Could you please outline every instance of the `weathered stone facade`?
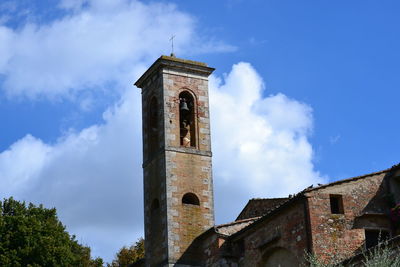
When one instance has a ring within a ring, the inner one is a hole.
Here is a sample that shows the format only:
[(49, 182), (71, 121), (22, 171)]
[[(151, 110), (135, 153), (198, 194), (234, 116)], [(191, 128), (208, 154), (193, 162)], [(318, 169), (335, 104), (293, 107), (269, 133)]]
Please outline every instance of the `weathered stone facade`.
[[(180, 59), (173, 57), (162, 56), (142, 75), (135, 85), (142, 89), (143, 145), (144, 193), (146, 266), (165, 266), (173, 264), (187, 264), (191, 256), (187, 254), (187, 249), (195, 238), (214, 225), (214, 209), (211, 164), (211, 151), (210, 128), (208, 94), (208, 77), (213, 70), (203, 63)], [(184, 127), (190, 128), (183, 138)], [(183, 121), (183, 111), (186, 116)], [(184, 104), (186, 109), (182, 110)]]
[[(282, 202), (278, 199), (250, 201), (241, 214), (252, 214), (252, 206), (259, 217), (249, 218), (218, 226), (206, 232), (194, 241), (202, 244), (203, 250), (197, 253), (203, 253), (203, 258), (199, 266), (279, 266), (298, 266), (305, 263), (304, 252), (313, 253), (320, 258), (327, 261), (334, 260), (343, 260), (358, 254), (368, 248), (367, 241), (369, 232), (381, 232), (383, 238), (391, 238), (397, 236), (399, 229), (395, 228), (389, 217), (390, 203), (389, 198), (396, 197), (396, 186), (400, 186), (400, 178), (399, 165), (387, 170), (306, 189)], [(373, 235), (370, 241), (375, 245), (378, 241), (378, 235)], [(279, 205), (271, 209), (271, 203)], [(258, 214), (264, 208), (265, 214)]]
[(389, 238), (395, 237), (400, 230), (389, 217), (389, 212), (394, 203), (400, 203), (400, 166), (395, 166), (387, 170), (305, 189), (296, 195), (285, 198), (265, 199), (251, 199), (233, 223), (215, 226), (214, 221), (210, 128), (208, 97), (208, 77), (213, 70), (202, 63), (162, 56), (150, 67), (135, 84), (142, 89), (143, 119), (144, 191), (146, 266), (298, 266), (305, 263), (304, 252), (312, 253), (324, 260), (343, 259), (354, 256), (364, 249), (377, 244), (378, 237)]
[[(270, 260), (276, 253), (285, 255), (286, 260), (290, 261), (291, 266), (297, 266), (301, 261), (304, 250), (307, 250), (307, 223), (304, 200), (288, 203), (283, 212), (276, 212), (273, 216), (261, 218), (253, 223), (251, 228), (250, 225), (231, 237), (233, 242), (236, 246), (241, 246), (245, 248), (241, 255), (237, 259), (237, 263), (242, 266), (257, 266)], [(271, 261), (276, 263), (276, 258)], [(273, 264), (270, 266), (277, 266)]]
[(255, 199), (250, 199), (249, 201), (238, 216), (236, 220), (241, 220), (251, 218), (258, 217), (267, 213), (273, 210), (289, 199), (287, 198), (280, 198), (264, 199), (259, 198)]
[[(341, 182), (314, 190), (307, 193), (308, 202), (313, 242), (313, 251), (322, 257), (328, 259), (336, 255), (345, 258), (359, 252), (364, 248), (365, 236), (365, 229), (371, 229), (382, 230), (387, 232), (391, 232), (391, 226), (388, 214), (389, 207), (386, 199), (388, 191), (383, 179), (388, 172), (381, 172), (347, 181)], [(335, 214), (331, 212), (330, 196), (342, 196), (343, 211)]]

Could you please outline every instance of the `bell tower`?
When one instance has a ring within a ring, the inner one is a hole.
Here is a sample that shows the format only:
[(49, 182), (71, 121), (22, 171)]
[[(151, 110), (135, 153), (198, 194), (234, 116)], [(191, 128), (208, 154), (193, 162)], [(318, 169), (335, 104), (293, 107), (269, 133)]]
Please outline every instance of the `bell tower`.
[(143, 156), (145, 235), (146, 266), (192, 266), (196, 264), (185, 260), (192, 258), (187, 249), (195, 238), (214, 225), (214, 210), (212, 172), (208, 88), (208, 76), (215, 70), (204, 63), (181, 59), (171, 56), (160, 56), (134, 85), (142, 89)]

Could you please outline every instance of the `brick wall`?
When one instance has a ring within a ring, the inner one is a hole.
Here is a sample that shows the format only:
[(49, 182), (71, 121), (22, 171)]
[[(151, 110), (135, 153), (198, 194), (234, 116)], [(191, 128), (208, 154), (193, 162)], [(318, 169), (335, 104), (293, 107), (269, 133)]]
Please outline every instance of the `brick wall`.
[[(144, 193), (144, 208), (145, 238), (146, 262), (150, 265), (156, 265), (168, 259), (167, 244), (167, 207), (164, 193), (166, 189), (165, 184), (166, 174), (165, 155), (163, 151), (164, 143), (164, 127), (162, 115), (165, 111), (162, 102), (163, 97), (162, 82), (162, 75), (156, 72), (151, 78), (147, 80), (145, 88), (142, 92), (143, 150), (143, 159)], [(157, 125), (155, 150), (152, 153), (150, 148), (151, 138), (155, 138), (149, 133), (152, 131), (149, 126), (150, 112), (150, 101), (154, 96), (157, 100), (158, 104), (156, 112), (158, 113), (156, 127)], [(159, 200), (159, 207), (152, 210), (152, 204), (155, 200)]]
[(273, 256), (275, 251), (279, 248), (286, 251), (294, 258), (297, 263), (303, 262), (303, 254), (307, 247), (307, 222), (305, 214), (305, 207), (304, 203), (301, 199), (288, 205), (272, 216), (255, 223), (249, 227), (246, 231), (234, 238), (232, 245), (232, 251), (237, 257), (237, 263), (241, 266), (260, 266), (268, 261), (268, 257)]
[(267, 214), (270, 211), (274, 209), (278, 206), (284, 202), (288, 200), (288, 198), (274, 198), (266, 199), (268, 198), (264, 199), (251, 199), (244, 208), (239, 215), (236, 220), (241, 220), (250, 218), (257, 217)]
[[(167, 70), (163, 71), (164, 86), (165, 94), (164, 100), (165, 108), (165, 114), (166, 148), (170, 151), (166, 151), (167, 175), (167, 190), (169, 242), (170, 257), (174, 260), (178, 260), (196, 237), (214, 225), (213, 194), (212, 186), (211, 157), (210, 127), (209, 122), (208, 91), (208, 80), (204, 77), (193, 74), (186, 74), (184, 75), (176, 70)], [(195, 97), (195, 105), (194, 110), (195, 114), (196, 138), (196, 147), (192, 148), (182, 147), (180, 145), (179, 108), (179, 94), (183, 91), (188, 91)], [(200, 202), (200, 206), (182, 204), (182, 197), (187, 193), (194, 193), (198, 198)]]
[[(387, 216), (386, 192), (385, 185), (382, 181), (386, 173), (381, 173), (352, 181), (334, 185), (312, 191), (306, 194), (308, 198), (310, 214), (310, 220), (312, 232), (312, 244), (313, 252), (325, 260), (338, 259), (343, 259), (353, 255), (363, 249), (365, 238), (364, 229), (366, 228), (390, 230), (390, 222)], [(332, 214), (331, 210), (330, 195), (341, 195), (343, 203), (343, 214)]]
[[(144, 196), (146, 253), (146, 265), (172, 264), (178, 261), (196, 237), (214, 225), (214, 218), (211, 161), (211, 147), (209, 117), (208, 88), (208, 75), (214, 70), (201, 63), (162, 56), (148, 69), (135, 84), (142, 89), (143, 141)], [(195, 127), (194, 134), (190, 137), (195, 139), (195, 146), (189, 147), (182, 147), (180, 141), (179, 102), (179, 94), (184, 91), (190, 92), (194, 99), (194, 121), (191, 126)], [(196, 195), (200, 205), (182, 204), (182, 197), (187, 193), (192, 193)], [(154, 97), (157, 101), (157, 114), (154, 113), (154, 108), (151, 104)], [(155, 124), (153, 118), (157, 118)]]

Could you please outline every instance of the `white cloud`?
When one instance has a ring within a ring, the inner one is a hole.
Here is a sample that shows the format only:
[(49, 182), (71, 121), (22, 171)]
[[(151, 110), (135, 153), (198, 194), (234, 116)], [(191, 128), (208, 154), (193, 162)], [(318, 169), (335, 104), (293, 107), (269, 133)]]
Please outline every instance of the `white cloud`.
[(37, 139), (30, 135), (27, 135), (22, 139), (14, 143), (8, 150), (4, 151), (0, 154), (0, 173), (1, 183), (6, 186), (1, 186), (0, 191), (1, 195), (7, 195), (12, 192), (26, 188), (26, 182), (36, 178), (45, 164), (47, 157), (52, 151), (51, 147), (45, 144), (40, 140)]
[(82, 6), (88, 1), (84, 0), (61, 0), (59, 4), (60, 7), (66, 9), (78, 10), (82, 8)]
[(0, 25), (0, 54), (2, 55), (0, 58), (0, 70), (3, 69), (7, 66), (9, 60), (10, 60), (12, 52), (12, 44), (14, 36), (13, 32), (9, 29)]
[(138, 1), (119, 0), (115, 1), (104, 0), (88, 1), (65, 0), (61, 2), (60, 7), (75, 10), (70, 14), (48, 24), (29, 23), (18, 29), (11, 29), (4, 26), (0, 27), (0, 54), (7, 56), (0, 58), (0, 74), (5, 75), (4, 90), (10, 96), (27, 96), (31, 98), (44, 97), (52, 98), (56, 97), (75, 96), (76, 91), (92, 89), (107, 91), (111, 89), (105, 84), (116, 83), (126, 85), (135, 75), (144, 63), (154, 59), (155, 55), (168, 54), (170, 47), (169, 39), (172, 33), (176, 35), (175, 48), (178, 53), (184, 53), (189, 48), (194, 51), (204, 52), (225, 51), (232, 50), (232, 46), (211, 40), (204, 40), (200, 41), (195, 32), (196, 27), (194, 19), (189, 15), (180, 11), (173, 5), (152, 3), (144, 4)]
[(68, 230), (77, 235), (79, 240), (90, 245), (95, 254), (105, 256), (109, 261), (119, 248), (136, 240), (141, 234), (143, 228), (142, 205), (141, 151), (139, 90), (131, 90), (124, 96), (122, 101), (104, 113), (104, 124), (94, 125), (76, 133), (71, 132), (61, 138), (54, 144), (45, 144), (41, 141), (29, 135), (18, 141), (7, 150), (0, 154), (0, 196), (13, 196), (18, 199), (41, 203), (48, 207), (56, 207), (63, 223), (68, 226)]
[[(29, 23), (17, 30), (0, 25), (0, 55), (0, 72), (5, 80), (2, 88), (10, 97), (21, 96), (31, 98), (67, 98), (78, 101), (82, 109), (90, 109), (93, 102), (90, 96), (96, 90), (107, 95), (110, 88), (119, 88), (120, 101), (105, 111), (103, 123), (87, 127), (80, 131), (70, 130), (52, 144), (29, 135), (17, 141), (7, 150), (0, 153), (0, 197), (10, 196), (56, 208), (71, 233), (77, 234), (78, 240), (92, 247), (94, 253), (110, 260), (117, 249), (136, 240), (143, 231), (140, 104), (140, 91), (131, 87), (133, 81), (157, 55), (168, 52), (170, 45), (168, 41), (171, 34), (177, 35), (175, 46), (180, 56), (191, 51), (206, 52), (221, 51), (232, 51), (233, 47), (211, 39), (205, 41), (195, 34), (196, 26), (193, 17), (179, 11), (174, 5), (146, 4), (136, 1), (105, 1), (63, 0), (60, 7), (70, 10), (69, 15), (46, 25)], [(307, 138), (312, 130), (312, 111), (310, 107), (280, 94), (265, 97), (263, 81), (249, 63), (238, 63), (224, 79), (213, 77), (210, 84), (216, 211), (220, 223), (232, 220), (250, 197), (266, 197), (286, 195), (321, 180), (312, 163), (313, 151)], [(80, 93), (90, 90), (88, 94)]]
[(217, 210), (217, 219), (221, 221), (228, 220), (228, 216), (238, 214), (250, 197), (280, 197), (297, 192), (310, 185), (323, 181), (318, 172), (313, 170), (313, 151), (311, 145), (307, 139), (312, 130), (312, 111), (309, 106), (280, 94), (263, 97), (264, 87), (262, 80), (249, 63), (240, 63), (233, 66), (232, 71), (225, 78), (224, 82), (218, 79), (212, 79), (210, 89), (211, 113), (214, 160), (215, 194)]
[[(140, 94), (139, 90), (129, 90), (114, 107), (109, 108), (104, 114), (104, 123), (89, 127), (79, 132), (68, 132), (54, 144), (47, 144), (29, 135), (18, 141), (7, 150), (0, 154), (0, 196), (12, 196), (17, 198), (44, 204), (49, 207), (55, 206), (59, 212), (61, 220), (68, 226), (68, 230), (77, 235), (80, 240), (93, 248), (93, 252), (110, 260), (115, 252), (122, 246), (134, 241), (141, 235), (143, 230), (141, 153)], [(251, 65), (246, 63), (236, 64), (223, 81), (217, 78), (212, 78), (210, 83), (212, 131), (214, 158), (214, 173), (216, 205), (216, 212), (219, 223), (233, 220), (249, 198), (281, 196), (296, 192), (313, 183), (321, 182), (318, 172), (313, 171), (311, 146), (306, 137), (312, 126), (311, 108), (305, 105), (280, 94), (263, 98), (263, 82)]]

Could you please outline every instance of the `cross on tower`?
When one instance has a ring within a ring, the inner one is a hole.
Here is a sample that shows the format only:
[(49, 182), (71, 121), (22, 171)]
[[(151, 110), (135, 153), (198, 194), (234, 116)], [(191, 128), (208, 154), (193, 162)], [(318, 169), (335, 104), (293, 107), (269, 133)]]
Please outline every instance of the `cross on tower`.
[(171, 52), (171, 56), (174, 57), (175, 56), (174, 53), (174, 41), (175, 35), (172, 35), (170, 39), (171, 43), (171, 49), (172, 47)]

